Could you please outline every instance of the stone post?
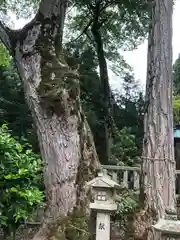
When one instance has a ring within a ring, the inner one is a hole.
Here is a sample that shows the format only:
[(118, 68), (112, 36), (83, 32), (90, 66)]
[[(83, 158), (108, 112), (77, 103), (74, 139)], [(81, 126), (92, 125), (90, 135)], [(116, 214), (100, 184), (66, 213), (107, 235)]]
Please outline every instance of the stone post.
[(96, 240), (110, 240), (110, 212), (104, 212), (104, 213), (99, 212), (97, 213), (96, 226)]

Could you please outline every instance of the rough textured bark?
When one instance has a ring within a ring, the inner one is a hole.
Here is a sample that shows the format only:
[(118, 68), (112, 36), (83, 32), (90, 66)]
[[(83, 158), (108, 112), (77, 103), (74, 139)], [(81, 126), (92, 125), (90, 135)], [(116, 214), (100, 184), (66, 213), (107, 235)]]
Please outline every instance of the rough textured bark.
[[(25, 94), (26, 98), (34, 119), (38, 135), (41, 153), (45, 163), (44, 176), (46, 191), (46, 196), (48, 204), (45, 213), (42, 226), (34, 238), (34, 240), (44, 240), (51, 239), (50, 226), (60, 217), (65, 216), (80, 208), (86, 208), (87, 204), (87, 193), (84, 187), (86, 181), (93, 177), (98, 164), (96, 152), (90, 130), (82, 111), (80, 103), (78, 75), (75, 71), (71, 70), (64, 60), (60, 50), (61, 50), (62, 37), (67, 0), (42, 0), (37, 14), (34, 19), (21, 30), (11, 34), (12, 32), (8, 33), (8, 45), (12, 51), (20, 74), (24, 84)], [(62, 238), (58, 235), (57, 240)], [(53, 237), (55, 240), (55, 229)], [(4, 34), (7, 32), (2, 29)], [(66, 239), (64, 235), (62, 239)]]
[(159, 239), (158, 237), (153, 235), (151, 225), (155, 219), (164, 218), (166, 209), (175, 209), (175, 166), (173, 140), (173, 128), (172, 105), (172, 12), (173, 0), (155, 0), (153, 4), (151, 15), (152, 20), (150, 28), (149, 38), (148, 53), (147, 85), (146, 92), (146, 104), (144, 125), (145, 137), (144, 135), (143, 158), (143, 164), (145, 200), (146, 209), (149, 211), (149, 221), (146, 222), (146, 229), (147, 233), (143, 239)]

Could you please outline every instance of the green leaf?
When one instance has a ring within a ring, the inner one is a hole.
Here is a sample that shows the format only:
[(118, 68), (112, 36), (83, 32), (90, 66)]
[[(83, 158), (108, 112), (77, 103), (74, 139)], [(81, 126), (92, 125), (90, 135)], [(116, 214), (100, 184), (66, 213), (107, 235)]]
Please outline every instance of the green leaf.
[(0, 222), (3, 227), (7, 227), (7, 222), (8, 218), (6, 216), (0, 215)]
[(18, 192), (17, 188), (13, 187), (9, 190), (12, 192)]
[(3, 124), (2, 126), (2, 130), (3, 130), (7, 131), (8, 129), (7, 124)]
[(10, 63), (11, 59), (9, 54), (5, 47), (0, 43), (0, 66), (8, 66)]
[(42, 181), (42, 175), (43, 165), (38, 154), (36, 154), (30, 149), (24, 148), (16, 139), (12, 137), (8, 130), (7, 125), (4, 125), (0, 130), (0, 146), (1, 162), (0, 169), (1, 167), (0, 175), (1, 195), (4, 197), (1, 200), (0, 211), (2, 216), (6, 216), (2, 219), (4, 228), (8, 227), (6, 223), (14, 229), (15, 229), (20, 225), (19, 219), (25, 219), (29, 217), (37, 206), (44, 200), (44, 196), (43, 192), (39, 188), (40, 183), (41, 185), (40, 178)]

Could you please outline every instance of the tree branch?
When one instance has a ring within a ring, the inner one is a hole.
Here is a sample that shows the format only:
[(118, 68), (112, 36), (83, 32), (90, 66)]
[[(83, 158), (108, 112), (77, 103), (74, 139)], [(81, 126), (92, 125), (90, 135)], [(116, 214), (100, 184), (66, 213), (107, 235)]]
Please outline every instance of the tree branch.
[(61, 52), (62, 47), (62, 43), (64, 26), (65, 16), (68, 4), (68, 0), (41, 0), (39, 8), (37, 13), (33, 19), (22, 28), (24, 29), (19, 30), (19, 39), (24, 39), (26, 36), (28, 31), (35, 25), (40, 23), (42, 27), (46, 26), (47, 21), (50, 26), (51, 24), (51, 33), (47, 33), (50, 34), (45, 36), (52, 38), (54, 42), (56, 50), (57, 55)]
[(96, 47), (93, 40), (89, 35), (87, 31), (85, 33), (87, 37), (90, 41), (92, 43), (93, 47)]
[[(76, 41), (85, 33), (90, 40), (92, 41), (92, 40), (88, 34), (87, 31), (88, 29), (95, 20), (95, 17), (97, 16), (91, 16), (94, 18), (90, 19), (90, 21), (89, 22), (83, 30), (79, 36), (68, 43), (71, 43)], [(96, 6), (94, 6), (91, 4), (89, 4), (91, 5), (87, 4), (87, 7), (90, 13), (90, 15), (94, 15), (96, 10)], [(112, 0), (108, 2), (101, 8), (100, 7), (99, 13), (105, 9), (105, 8), (110, 6), (110, 5), (114, 3), (114, 1)], [(105, 19), (101, 19), (103, 20), (99, 23), (99, 29), (108, 19), (106, 18)], [(97, 5), (100, 6), (101, 2), (102, 1), (100, 1), (96, 2)]]
[(68, 2), (68, 0), (41, 0), (40, 4), (39, 11), (45, 18), (51, 18), (52, 16), (53, 15), (57, 17), (59, 16), (62, 17), (61, 21), (65, 20), (62, 18), (65, 16), (65, 12), (67, 8)]
[(107, 1), (105, 5), (100, 9), (100, 13), (101, 12), (105, 9), (112, 5), (112, 4), (116, 3), (116, 0), (110, 0), (109, 2)]
[(12, 44), (13, 41), (16, 41), (15, 36), (16, 31), (12, 30), (6, 26), (5, 26), (4, 22), (3, 24), (1, 20), (0, 22), (0, 39), (4, 45), (10, 53), (12, 55), (13, 55), (13, 51)]
[(58, 39), (56, 40), (59, 41), (59, 44), (62, 44), (62, 38), (64, 26), (65, 16), (68, 5), (68, 0), (41, 0), (39, 11), (40, 14), (45, 18), (50, 18), (48, 19), (56, 18), (56, 24), (55, 28), (57, 29), (57, 33), (56, 34)]
[(91, 25), (93, 23), (94, 19), (91, 19), (88, 24), (87, 24), (83, 30), (80, 34), (80, 36), (79, 34), (76, 38), (69, 42), (70, 43), (77, 41), (85, 32), (85, 35), (88, 29)]

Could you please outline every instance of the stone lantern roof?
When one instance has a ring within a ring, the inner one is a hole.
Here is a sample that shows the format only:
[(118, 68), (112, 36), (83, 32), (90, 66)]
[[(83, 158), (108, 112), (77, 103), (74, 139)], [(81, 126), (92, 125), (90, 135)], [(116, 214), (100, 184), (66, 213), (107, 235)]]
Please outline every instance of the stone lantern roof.
[(98, 176), (87, 183), (87, 186), (89, 186), (97, 188), (97, 187), (102, 188), (107, 188), (120, 189), (121, 187), (120, 185), (111, 179), (110, 178), (108, 175), (103, 175), (103, 173), (99, 173)]

